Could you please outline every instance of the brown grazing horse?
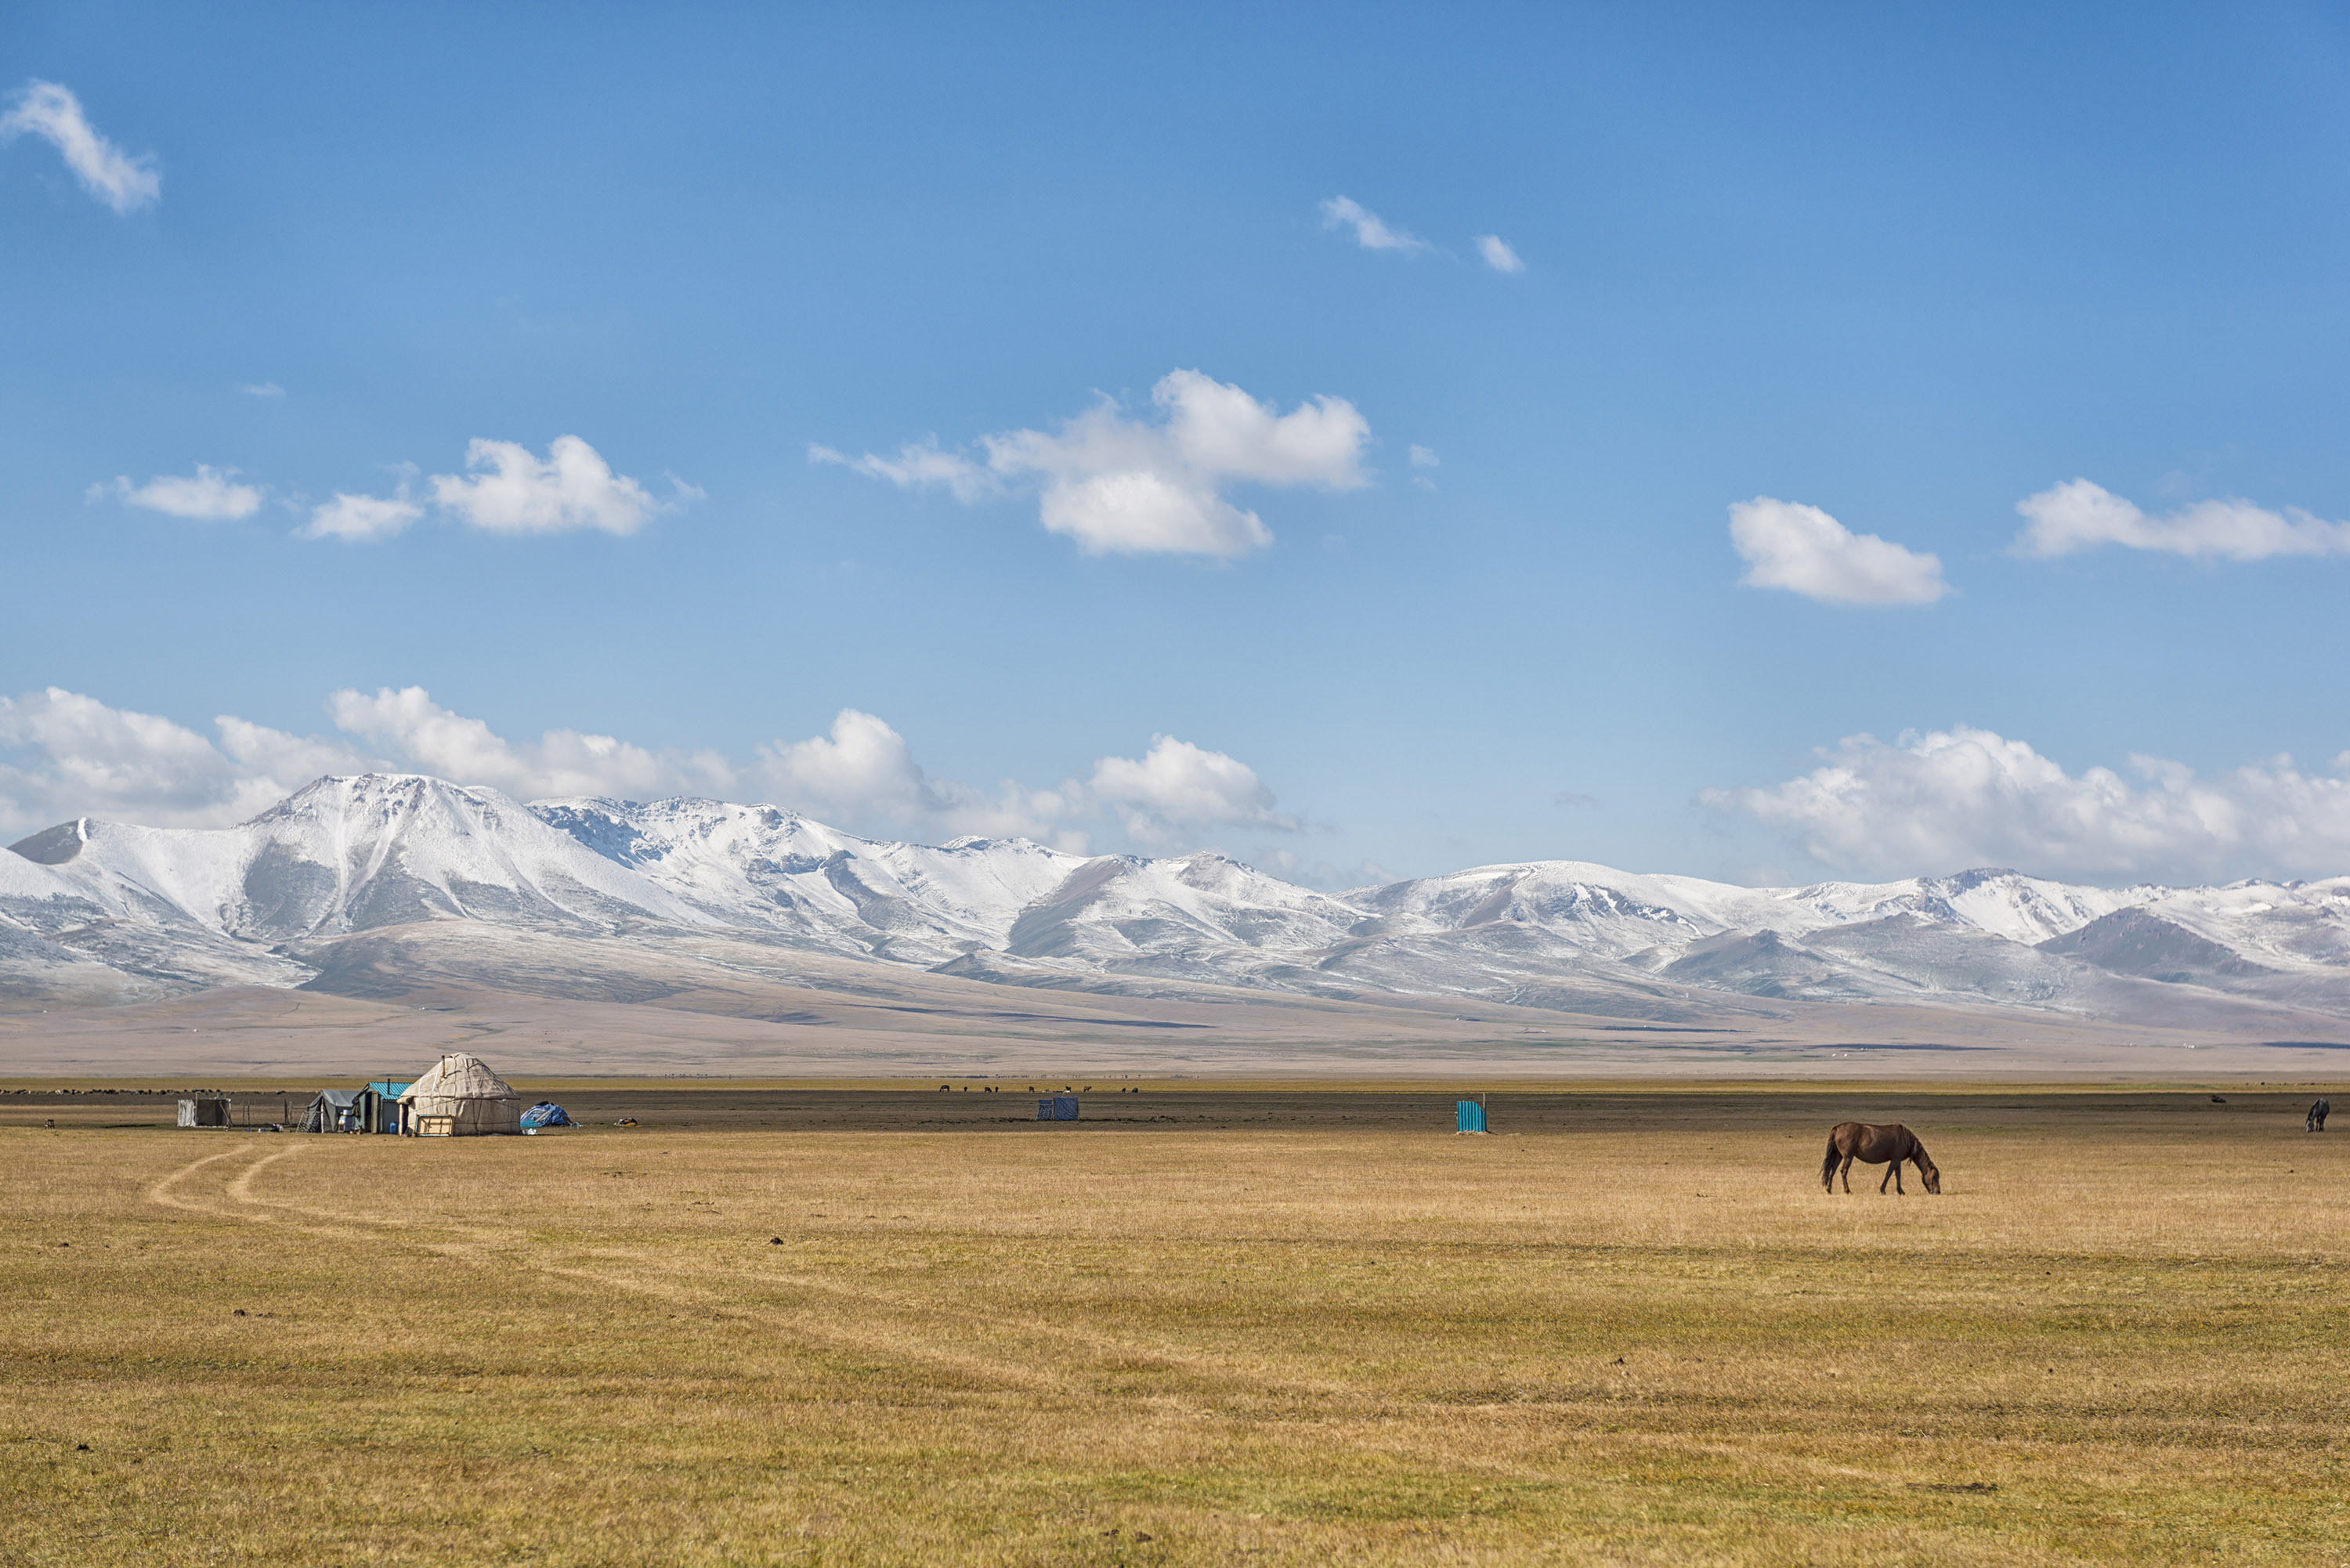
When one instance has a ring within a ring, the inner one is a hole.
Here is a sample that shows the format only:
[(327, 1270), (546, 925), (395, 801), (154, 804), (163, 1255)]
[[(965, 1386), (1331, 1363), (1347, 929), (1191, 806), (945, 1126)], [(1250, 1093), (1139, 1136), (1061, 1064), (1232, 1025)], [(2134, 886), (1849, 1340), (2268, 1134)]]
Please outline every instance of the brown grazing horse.
[(1843, 1175), (1845, 1192), (1850, 1193), (1849, 1168), (1855, 1158), (1869, 1164), (1887, 1163), (1890, 1167), (1879, 1188), (1881, 1195), (1889, 1182), (1898, 1195), (1905, 1195), (1900, 1183), (1900, 1167), (1904, 1160), (1915, 1161), (1928, 1193), (1939, 1193), (1939, 1171), (1918, 1138), (1902, 1124), (1877, 1125), (1846, 1122), (1837, 1125), (1829, 1135), (1822, 1172), (1823, 1187), (1833, 1193), (1836, 1176)]

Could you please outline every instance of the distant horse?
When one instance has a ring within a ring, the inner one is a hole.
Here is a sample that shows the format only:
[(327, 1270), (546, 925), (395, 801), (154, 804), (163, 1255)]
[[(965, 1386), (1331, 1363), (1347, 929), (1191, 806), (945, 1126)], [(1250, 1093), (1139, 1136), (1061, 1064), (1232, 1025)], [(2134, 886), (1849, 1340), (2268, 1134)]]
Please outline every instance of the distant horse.
[(1889, 1181), (1898, 1195), (1907, 1195), (1901, 1186), (1900, 1167), (1905, 1160), (1914, 1161), (1929, 1193), (1939, 1194), (1939, 1171), (1916, 1136), (1901, 1124), (1879, 1125), (1846, 1122), (1837, 1125), (1829, 1135), (1822, 1172), (1823, 1187), (1833, 1193), (1836, 1176), (1843, 1175), (1845, 1191), (1849, 1194), (1849, 1168), (1856, 1158), (1869, 1164), (1890, 1164), (1886, 1178), (1880, 1181), (1880, 1194)]
[(2307, 1114), (2307, 1131), (2323, 1133), (2330, 1110), (2330, 1102), (2325, 1098), (2321, 1097), (2312, 1106)]

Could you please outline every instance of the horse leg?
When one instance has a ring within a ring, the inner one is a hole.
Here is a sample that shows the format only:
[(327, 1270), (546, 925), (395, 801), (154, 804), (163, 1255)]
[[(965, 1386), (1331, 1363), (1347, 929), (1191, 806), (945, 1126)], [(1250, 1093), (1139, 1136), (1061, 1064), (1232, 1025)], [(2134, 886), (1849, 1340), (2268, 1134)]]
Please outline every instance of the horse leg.
[(1843, 1184), (1843, 1190), (1848, 1195), (1851, 1190), (1849, 1184), (1849, 1171), (1855, 1157), (1851, 1154), (1846, 1154), (1844, 1158), (1839, 1172)]

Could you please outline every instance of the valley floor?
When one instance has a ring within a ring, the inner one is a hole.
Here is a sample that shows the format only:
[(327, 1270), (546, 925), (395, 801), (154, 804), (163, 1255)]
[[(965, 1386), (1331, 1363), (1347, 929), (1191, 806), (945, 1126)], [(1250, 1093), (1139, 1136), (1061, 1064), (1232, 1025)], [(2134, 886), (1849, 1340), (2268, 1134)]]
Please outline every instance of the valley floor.
[[(1629, 1087), (1494, 1096), (1492, 1137), (1451, 1137), (1451, 1095), (1425, 1089), (1164, 1088), (1087, 1097), (1085, 1123), (1039, 1126), (1018, 1094), (600, 1085), (556, 1090), (588, 1127), (536, 1137), (435, 1142), (166, 1129), (167, 1103), (119, 1096), (0, 1100), (0, 1563), (983, 1563), (2349, 1562), (2350, 1127), (2305, 1135), (2301, 1089), (2196, 1090)], [(1943, 1166), (1944, 1196), (1878, 1197), (1875, 1168), (1849, 1197), (1819, 1190), (1825, 1127), (1845, 1116), (1907, 1120)]]

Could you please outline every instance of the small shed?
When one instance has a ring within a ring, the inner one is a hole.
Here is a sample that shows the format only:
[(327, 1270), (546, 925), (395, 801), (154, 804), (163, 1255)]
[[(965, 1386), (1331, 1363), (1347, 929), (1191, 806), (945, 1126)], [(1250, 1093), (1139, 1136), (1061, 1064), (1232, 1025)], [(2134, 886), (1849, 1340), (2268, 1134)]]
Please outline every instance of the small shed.
[(365, 1131), (380, 1134), (392, 1134), (400, 1131), (400, 1096), (411, 1086), (410, 1083), (389, 1080), (369, 1082), (361, 1093), (359, 1124)]
[(422, 1137), (518, 1134), (521, 1130), (521, 1097), (481, 1059), (468, 1054), (447, 1054), (408, 1086), (399, 1099), (409, 1132)]
[(1039, 1098), (1036, 1119), (1042, 1121), (1079, 1120), (1079, 1099), (1073, 1095)]
[(224, 1127), (230, 1125), (229, 1100), (224, 1096), (203, 1096), (190, 1098), (182, 1098), (178, 1103), (177, 1125), (181, 1127)]
[(1456, 1104), (1457, 1133), (1487, 1133), (1485, 1108), (1479, 1101), (1461, 1100)]

